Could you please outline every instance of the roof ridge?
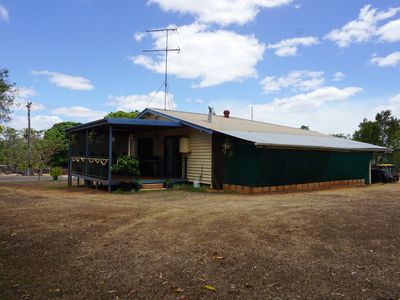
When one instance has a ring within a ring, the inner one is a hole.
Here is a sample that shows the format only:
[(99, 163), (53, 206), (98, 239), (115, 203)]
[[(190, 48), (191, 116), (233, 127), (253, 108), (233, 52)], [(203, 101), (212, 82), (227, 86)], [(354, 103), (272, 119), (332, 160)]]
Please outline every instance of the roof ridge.
[[(264, 124), (281, 127), (288, 128), (292, 129), (303, 130), (303, 129), (285, 125), (277, 124), (261, 121), (255, 120), (251, 120), (244, 118), (232, 116), (229, 117), (229, 118), (241, 120), (249, 122), (252, 122), (260, 124)], [(149, 109), (161, 112), (165, 111), (166, 112), (174, 112), (192, 114), (208, 116), (207, 115), (206, 113), (193, 112), (189, 111), (172, 110), (168, 110), (157, 108), (147, 108)], [(323, 135), (323, 134), (317, 131), (313, 130), (307, 130), (308, 132), (312, 132), (317, 133)], [(215, 115), (218, 117), (225, 118), (223, 115)]]

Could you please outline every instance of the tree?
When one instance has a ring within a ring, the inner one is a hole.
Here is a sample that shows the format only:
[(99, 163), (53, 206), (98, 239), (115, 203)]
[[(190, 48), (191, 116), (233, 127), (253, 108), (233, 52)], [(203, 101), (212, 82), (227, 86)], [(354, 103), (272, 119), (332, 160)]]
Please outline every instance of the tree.
[(139, 113), (139, 111), (135, 110), (136, 111), (127, 112), (123, 111), (111, 112), (107, 114), (104, 118), (128, 118), (132, 119), (136, 117)]
[(349, 134), (339, 133), (335, 133), (330, 135), (332, 136), (345, 139), (351, 139), (351, 135)]
[[(46, 153), (46, 155), (50, 155), (50, 159), (48, 160), (48, 164), (52, 166), (61, 166), (65, 167), (68, 162), (68, 139), (65, 132), (66, 129), (81, 124), (76, 122), (61, 122), (55, 124), (49, 129), (45, 131), (43, 140), (42, 145), (42, 152)], [(50, 149), (46, 149), (47, 146)]]
[(300, 129), (305, 130), (310, 130), (310, 127), (306, 125), (301, 125)]
[(11, 108), (14, 103), (15, 94), (16, 90), (15, 87), (15, 83), (10, 83), (8, 80), (9, 71), (6, 69), (0, 69), (0, 122), (6, 122), (10, 121), (10, 118)]
[(19, 172), (23, 173), (25, 166), (26, 160), (27, 146), (24, 140), (23, 133), (10, 127), (3, 127), (0, 137), (0, 163), (6, 165), (14, 172)]
[(376, 160), (380, 162), (392, 162), (396, 164), (400, 164), (400, 120), (393, 116), (390, 110), (386, 110), (381, 112), (377, 114), (374, 121), (370, 121), (365, 118), (362, 123), (359, 124), (359, 128), (353, 135), (353, 139), (357, 141), (369, 143), (393, 149), (393, 153), (377, 155)]

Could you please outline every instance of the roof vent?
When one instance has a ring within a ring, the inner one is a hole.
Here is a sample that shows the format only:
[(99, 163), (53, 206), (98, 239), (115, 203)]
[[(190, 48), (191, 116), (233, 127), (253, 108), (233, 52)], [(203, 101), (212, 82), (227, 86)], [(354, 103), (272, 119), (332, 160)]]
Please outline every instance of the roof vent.
[(212, 106), (208, 106), (209, 111), (208, 114), (208, 122), (211, 123), (212, 121), (212, 120), (214, 113), (215, 115), (214, 110)]
[(230, 114), (230, 111), (228, 110), (224, 110), (224, 112), (223, 113), (225, 118), (229, 118)]

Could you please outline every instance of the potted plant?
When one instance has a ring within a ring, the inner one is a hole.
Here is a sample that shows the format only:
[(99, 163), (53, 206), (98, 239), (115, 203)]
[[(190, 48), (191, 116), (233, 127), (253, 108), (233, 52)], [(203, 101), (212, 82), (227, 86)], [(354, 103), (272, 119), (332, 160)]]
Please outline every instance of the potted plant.
[[(122, 176), (121, 185), (121, 189), (124, 191), (130, 191), (135, 186), (135, 190), (139, 190), (136, 184), (133, 183), (137, 182), (136, 177), (140, 175), (139, 168), (139, 163), (137, 159), (131, 156), (126, 155), (122, 155), (117, 158), (117, 163), (112, 166), (112, 172)], [(131, 177), (135, 177), (134, 181)]]

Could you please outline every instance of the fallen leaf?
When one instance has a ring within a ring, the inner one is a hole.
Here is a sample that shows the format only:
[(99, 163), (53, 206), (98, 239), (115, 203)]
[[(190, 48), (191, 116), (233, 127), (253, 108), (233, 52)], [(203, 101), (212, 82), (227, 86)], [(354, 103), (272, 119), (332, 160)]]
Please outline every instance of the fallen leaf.
[(184, 291), (185, 290), (179, 287), (177, 287), (173, 289), (174, 291), (175, 292), (180, 293)]
[(203, 287), (209, 290), (209, 291), (216, 292), (217, 292), (216, 288), (210, 285), (204, 285)]
[(213, 256), (212, 259), (223, 259), (226, 257), (220, 256)]
[(9, 235), (13, 236), (17, 236), (17, 234), (18, 233), (14, 232)]

